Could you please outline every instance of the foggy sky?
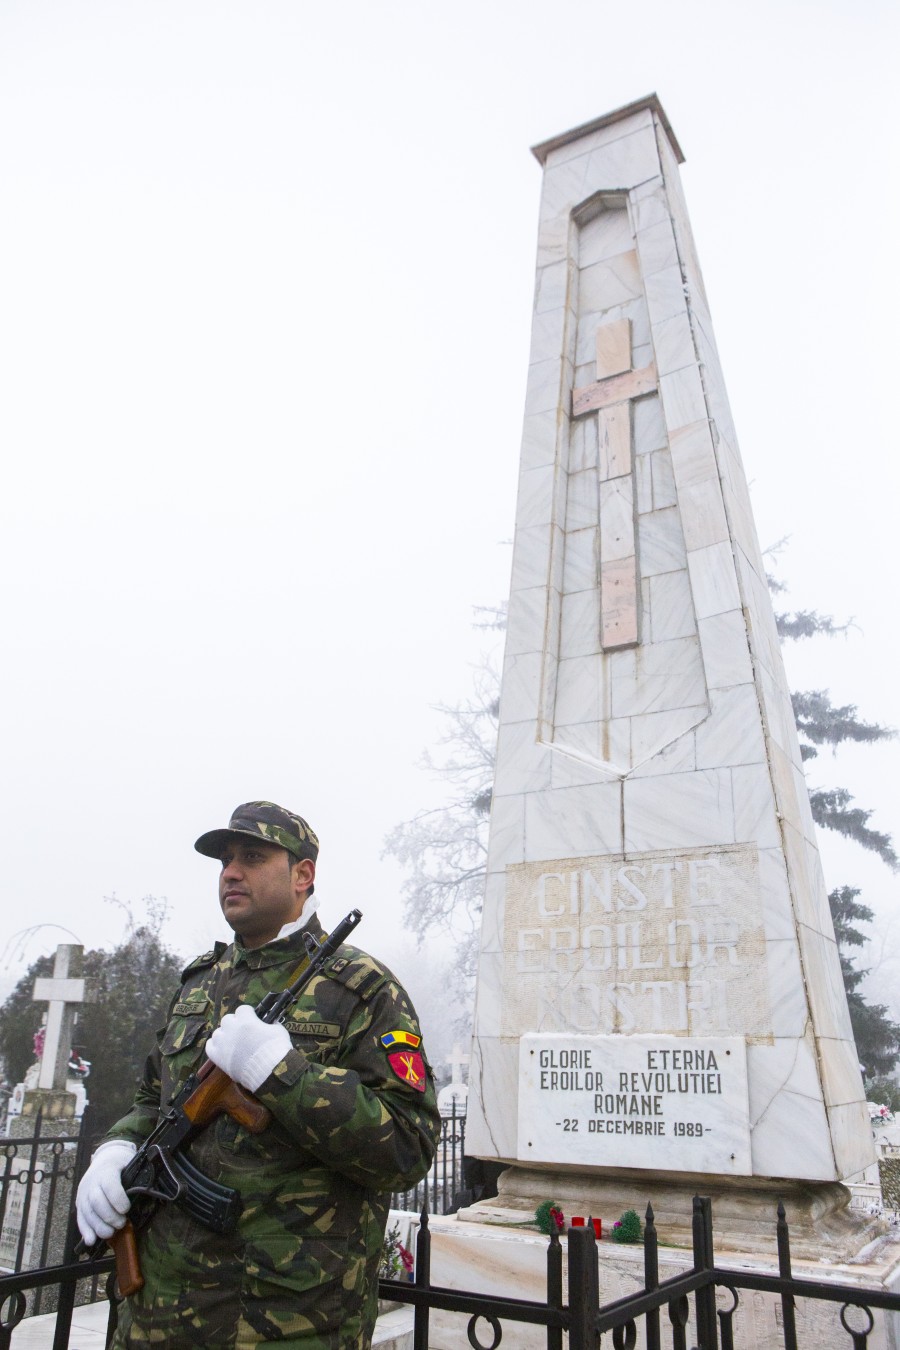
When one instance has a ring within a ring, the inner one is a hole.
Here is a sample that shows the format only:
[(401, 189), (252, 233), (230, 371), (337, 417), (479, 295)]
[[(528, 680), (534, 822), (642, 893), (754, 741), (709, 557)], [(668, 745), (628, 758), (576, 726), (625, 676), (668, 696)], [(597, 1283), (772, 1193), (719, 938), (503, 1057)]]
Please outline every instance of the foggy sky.
[[(856, 617), (847, 639), (814, 641), (785, 653), (793, 687), (826, 688), (870, 719), (900, 725), (893, 545), (900, 478), (894, 422), (897, 180), (891, 96), (897, 35), (894, 6), (762, 1), (757, 4), (462, 3), (451, 6), (156, 0), (154, 4), (8, 0), (0, 10), (0, 442), (4, 446), (2, 792), (6, 871), (0, 942), (0, 994), (69, 932), (91, 947), (122, 937), (122, 900), (140, 917), (144, 894), (169, 898), (169, 942), (189, 957), (226, 932), (215, 902), (215, 864), (193, 853), (192, 841), (246, 799), (271, 798), (307, 815), (323, 841), (318, 885), (326, 921), (357, 905), (367, 914), (359, 942), (402, 970), (414, 966), (399, 907), (400, 870), (380, 856), (385, 833), (442, 794), (415, 762), (441, 731), (434, 705), (464, 699), (486, 638), (471, 629), (472, 607), (506, 597), (528, 350), (540, 171), (527, 147), (656, 90), (687, 156), (682, 175), (763, 546), (790, 535), (778, 569), (792, 591), (778, 603)], [(896, 828), (897, 743), (819, 756), (810, 783), (848, 786), (882, 829)], [(898, 955), (872, 987), (891, 1000), (900, 952), (898, 879), (855, 846), (828, 838), (822, 844), (828, 886), (858, 883)]]

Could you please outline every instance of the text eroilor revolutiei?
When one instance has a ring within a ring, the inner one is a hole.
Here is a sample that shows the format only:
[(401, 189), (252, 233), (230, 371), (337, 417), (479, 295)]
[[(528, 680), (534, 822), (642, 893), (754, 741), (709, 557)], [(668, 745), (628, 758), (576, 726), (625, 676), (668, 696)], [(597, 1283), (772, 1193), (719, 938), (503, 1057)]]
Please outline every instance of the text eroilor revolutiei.
[(602, 1166), (614, 1150), (616, 1166), (745, 1175), (751, 1174), (750, 1140), (745, 1043), (742, 1038), (687, 1038), (661, 1035), (621, 1036), (560, 1035), (554, 1033), (526, 1035), (520, 1041), (518, 1157), (523, 1160)]

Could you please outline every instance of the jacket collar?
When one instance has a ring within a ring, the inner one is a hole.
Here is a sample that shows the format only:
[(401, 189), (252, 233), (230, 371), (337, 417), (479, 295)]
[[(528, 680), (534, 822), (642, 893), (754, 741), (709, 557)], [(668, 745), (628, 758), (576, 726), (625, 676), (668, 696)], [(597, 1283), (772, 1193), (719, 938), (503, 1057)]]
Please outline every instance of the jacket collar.
[(232, 963), (235, 968), (244, 963), (251, 969), (257, 970), (288, 963), (298, 965), (306, 950), (303, 938), (304, 933), (309, 933), (319, 941), (323, 940), (323, 930), (317, 916), (313, 915), (304, 928), (296, 931), (284, 938), (278, 938), (260, 948), (250, 949), (244, 948), (238, 939), (232, 944)]

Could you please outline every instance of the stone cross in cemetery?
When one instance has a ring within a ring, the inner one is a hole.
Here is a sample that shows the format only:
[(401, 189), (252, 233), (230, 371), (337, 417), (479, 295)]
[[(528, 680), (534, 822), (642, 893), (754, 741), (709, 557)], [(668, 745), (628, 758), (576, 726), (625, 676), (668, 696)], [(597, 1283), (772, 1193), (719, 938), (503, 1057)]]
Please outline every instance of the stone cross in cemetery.
[(451, 1082), (456, 1083), (464, 1083), (464, 1071), (468, 1066), (470, 1057), (468, 1053), (464, 1052), (458, 1041), (455, 1041), (449, 1058)]
[(652, 1200), (662, 1232), (683, 1237), (694, 1191), (712, 1195), (719, 1233), (752, 1247), (756, 1222), (784, 1197), (797, 1249), (847, 1251), (862, 1244), (842, 1183), (872, 1161), (871, 1135), (775, 621), (679, 176), (682, 152), (654, 95), (535, 148), (543, 173), (535, 299), (470, 1079), (468, 1152), (507, 1163), (497, 1201), (484, 1203), (477, 1216), (529, 1210), (548, 1196), (609, 1221)]
[[(33, 992), (33, 1001), (47, 1001), (48, 1008), (38, 1081), (37, 1094), (43, 1094), (43, 1104), (48, 1115), (72, 1115), (75, 1097), (66, 1090), (67, 1068), (70, 1058), (74, 1027), (78, 1009), (87, 1000), (86, 980), (70, 975), (80, 964), (84, 949), (80, 945), (60, 944), (56, 950), (53, 975), (36, 979)], [(23, 1114), (35, 1114), (39, 1098), (33, 1090), (27, 1094)]]

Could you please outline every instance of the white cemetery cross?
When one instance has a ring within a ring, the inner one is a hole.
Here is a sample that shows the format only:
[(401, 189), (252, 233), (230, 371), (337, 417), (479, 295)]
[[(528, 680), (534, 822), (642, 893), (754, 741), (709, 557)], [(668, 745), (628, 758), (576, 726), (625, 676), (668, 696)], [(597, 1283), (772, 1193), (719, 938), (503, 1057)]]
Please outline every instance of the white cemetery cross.
[(458, 1042), (455, 1042), (450, 1057), (451, 1081), (438, 1093), (438, 1107), (442, 1114), (449, 1114), (455, 1110), (459, 1115), (464, 1112), (468, 1094), (468, 1088), (463, 1078), (463, 1068), (469, 1064), (469, 1055), (463, 1052)]
[(450, 1057), (451, 1082), (456, 1083), (463, 1083), (463, 1068), (468, 1066), (470, 1057), (467, 1053), (464, 1052), (458, 1042), (455, 1042)]
[(549, 1195), (578, 1202), (578, 1212), (609, 1215), (650, 1200), (673, 1237), (671, 1215), (689, 1211), (699, 1175), (707, 1192), (736, 1196), (735, 1214), (785, 1199), (796, 1240), (814, 1251), (856, 1239), (843, 1183), (872, 1161), (872, 1141), (793, 715), (765, 573), (679, 176), (680, 149), (658, 100), (652, 96), (537, 147), (543, 173), (534, 310), (476, 995), (467, 1150), (507, 1165), (496, 1206), (527, 1209)]
[(49, 1004), (38, 1084), (38, 1089), (66, 1091), (67, 1069), (71, 1052), (74, 1026), (79, 1006), (86, 1001), (86, 981), (82, 978), (70, 978), (69, 972), (77, 955), (82, 953), (83, 947), (61, 943), (56, 949), (53, 976), (39, 978), (34, 982), (33, 1001), (45, 1001)]

